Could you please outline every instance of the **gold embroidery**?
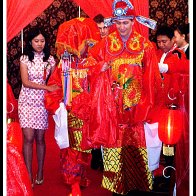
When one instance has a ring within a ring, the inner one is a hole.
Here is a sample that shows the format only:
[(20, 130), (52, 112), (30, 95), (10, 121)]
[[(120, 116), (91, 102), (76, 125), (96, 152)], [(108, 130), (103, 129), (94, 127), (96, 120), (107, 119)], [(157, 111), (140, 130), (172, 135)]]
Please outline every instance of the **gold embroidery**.
[(129, 48), (133, 50), (137, 50), (141, 49), (139, 39), (140, 38), (136, 37), (132, 39), (132, 42), (129, 42)]
[(127, 68), (124, 68), (124, 73), (120, 74), (119, 76), (119, 80), (118, 81), (120, 85), (120, 86), (124, 86), (122, 85), (129, 79), (127, 78), (126, 77)]
[(83, 124), (83, 121), (75, 116), (71, 113), (68, 113), (68, 124), (69, 128), (73, 128), (78, 129), (82, 128)]
[(73, 78), (86, 78), (87, 76), (88, 69), (72, 69), (71, 72), (72, 70), (72, 74)]
[(140, 66), (138, 67), (142, 68), (142, 61), (143, 55), (144, 53), (142, 52), (141, 54), (132, 56), (116, 59), (112, 62), (112, 70), (113, 80), (117, 82), (122, 90), (123, 92), (123, 101), (124, 109), (128, 108), (126, 107), (131, 107), (139, 102), (139, 101), (141, 97), (141, 87), (139, 81), (133, 77), (129, 66)]
[[(102, 182), (102, 186), (107, 189), (113, 192), (124, 195), (125, 194), (130, 190), (135, 188), (136, 184), (135, 185), (136, 182), (133, 176), (139, 176), (140, 180), (137, 182), (139, 186), (145, 187), (146, 191), (148, 188), (152, 190), (153, 181), (152, 177), (152, 173), (149, 169), (148, 165), (147, 152), (146, 148), (136, 148), (132, 146), (126, 146), (120, 149), (118, 148), (103, 148), (104, 152), (103, 163), (104, 161), (104, 172)], [(125, 159), (125, 156), (129, 164), (123, 164), (125, 163), (121, 161)], [(133, 169), (134, 164), (138, 164), (138, 168), (139, 169)], [(126, 178), (124, 178), (125, 171), (126, 170), (126, 174)], [(122, 187), (122, 183), (127, 185)], [(125, 170), (127, 166), (129, 169)], [(129, 179), (128, 181), (126, 180)]]
[(125, 90), (124, 88), (123, 91), (123, 97), (124, 109), (128, 108), (126, 107), (131, 107), (139, 102), (139, 101), (141, 97), (141, 87), (137, 80), (132, 80), (132, 81)]
[[(118, 80), (119, 72), (119, 67), (124, 64), (131, 64), (129, 65), (133, 64), (132, 65), (136, 64), (140, 66), (141, 68), (142, 66), (142, 59), (144, 54), (142, 51), (142, 53), (133, 58), (129, 55), (129, 56), (127, 59), (126, 57), (115, 59), (111, 64), (112, 72), (115, 77), (116, 81)], [(126, 82), (126, 81), (127, 80), (123, 81)]]
[(90, 153), (91, 151), (92, 150), (87, 150), (85, 151), (81, 149), (82, 133), (82, 131), (83, 121), (75, 116), (71, 113), (68, 113), (68, 123), (69, 133), (69, 137), (70, 147), (78, 151), (80, 151)]
[(112, 70), (113, 68), (115, 69), (121, 65), (124, 64), (138, 64), (141, 68), (142, 64), (141, 61), (143, 57), (143, 53), (140, 54), (135, 57), (135, 55), (133, 59), (132, 56), (129, 55), (129, 58), (124, 57), (122, 58), (115, 59), (112, 63)]
[(119, 34), (117, 32), (113, 32), (113, 33), (109, 35), (107, 40), (108, 42), (108, 53), (112, 55), (116, 55), (118, 56), (124, 49), (130, 53), (133, 54), (137, 54), (143, 52), (144, 46), (146, 42), (144, 37), (143, 37), (139, 34), (137, 32), (133, 32), (130, 37), (126, 42), (124, 46), (124, 44), (121, 39)]
[[(71, 72), (73, 79), (73, 84), (72, 88), (74, 86), (79, 90), (77, 91), (83, 92), (83, 88), (81, 86), (81, 80), (83, 80), (87, 77), (87, 73), (88, 69), (72, 69)], [(74, 90), (73, 88), (72, 90)]]
[(112, 33), (110, 36), (109, 34), (109, 37), (111, 40), (110, 50), (115, 52), (120, 50), (122, 47), (122, 45), (118, 38), (115, 36), (114, 37)]

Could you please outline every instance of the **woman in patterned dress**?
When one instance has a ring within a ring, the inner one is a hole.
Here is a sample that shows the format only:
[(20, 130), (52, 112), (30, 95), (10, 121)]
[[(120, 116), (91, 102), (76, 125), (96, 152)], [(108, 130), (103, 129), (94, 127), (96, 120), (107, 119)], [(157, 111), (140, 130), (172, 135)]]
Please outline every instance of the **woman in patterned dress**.
[(22, 86), (19, 97), (18, 104), (19, 121), (23, 132), (23, 154), (24, 158), (32, 185), (33, 186), (32, 162), (33, 152), (33, 143), (35, 138), (36, 144), (36, 150), (37, 154), (38, 168), (36, 176), (35, 184), (43, 184), (43, 170), (45, 154), (46, 147), (45, 144), (45, 131), (48, 127), (48, 114), (45, 108), (44, 103), (44, 95), (46, 91), (53, 91), (59, 88), (57, 85), (52, 85), (50, 86), (46, 84), (47, 79), (49, 76), (50, 72), (53, 72), (56, 63), (53, 56), (51, 56), (44, 31), (38, 28), (33, 29), (29, 35), (27, 44), (23, 54), (20, 59), (20, 69), (22, 82)]

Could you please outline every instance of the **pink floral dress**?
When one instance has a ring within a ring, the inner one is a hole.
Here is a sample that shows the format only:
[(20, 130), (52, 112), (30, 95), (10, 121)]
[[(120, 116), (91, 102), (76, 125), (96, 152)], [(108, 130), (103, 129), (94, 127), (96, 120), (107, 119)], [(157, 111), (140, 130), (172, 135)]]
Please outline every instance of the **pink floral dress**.
[[(45, 90), (29, 88), (22, 85), (18, 101), (18, 108), (19, 120), (21, 128), (27, 128), (40, 129), (44, 130), (48, 128), (48, 113), (44, 105), (44, 96)], [(44, 54), (42, 52), (41, 54), (35, 53), (33, 64), (30, 60), (29, 62), (28, 56), (22, 56), (20, 59), (21, 62), (27, 65), (28, 73), (28, 77), (30, 81), (39, 84), (45, 84), (45, 79), (49, 74), (52, 67), (55, 66), (55, 61), (53, 56), (50, 56), (47, 62), (43, 62), (43, 58)], [(45, 75), (44, 77), (44, 73), (45, 71)]]

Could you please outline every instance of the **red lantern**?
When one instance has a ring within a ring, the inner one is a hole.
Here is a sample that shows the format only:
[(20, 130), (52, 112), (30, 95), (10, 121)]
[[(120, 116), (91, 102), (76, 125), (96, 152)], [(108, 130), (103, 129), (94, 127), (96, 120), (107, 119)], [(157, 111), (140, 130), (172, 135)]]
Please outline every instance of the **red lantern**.
[(183, 127), (183, 118), (182, 111), (178, 109), (177, 108), (176, 106), (172, 105), (170, 107), (161, 111), (159, 123), (158, 130), (158, 134), (161, 141), (166, 145), (172, 145), (176, 144), (179, 140), (181, 136)]

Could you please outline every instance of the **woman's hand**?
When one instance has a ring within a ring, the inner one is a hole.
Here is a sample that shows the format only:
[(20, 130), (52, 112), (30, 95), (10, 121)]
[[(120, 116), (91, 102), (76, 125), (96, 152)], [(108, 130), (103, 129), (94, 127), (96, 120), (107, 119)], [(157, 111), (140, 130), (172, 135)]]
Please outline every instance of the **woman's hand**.
[(49, 85), (47, 86), (47, 90), (50, 92), (52, 92), (61, 88), (62, 87), (57, 86), (59, 85), (53, 84), (55, 85)]

